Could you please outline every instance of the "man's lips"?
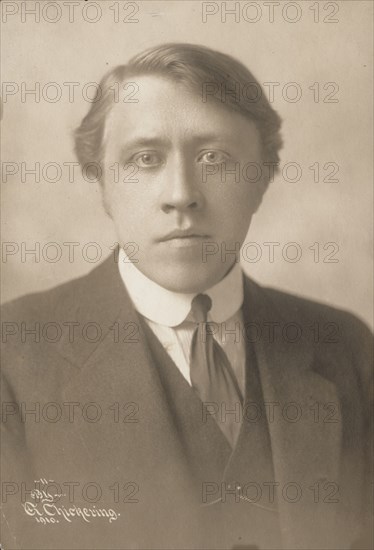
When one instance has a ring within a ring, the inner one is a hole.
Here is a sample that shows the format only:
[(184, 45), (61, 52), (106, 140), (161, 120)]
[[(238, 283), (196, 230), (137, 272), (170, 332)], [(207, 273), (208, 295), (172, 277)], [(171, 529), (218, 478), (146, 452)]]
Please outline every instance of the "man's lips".
[(207, 240), (211, 240), (211, 236), (207, 234), (192, 228), (189, 228), (184, 230), (177, 229), (158, 239), (158, 242), (164, 243), (171, 249), (196, 249), (196, 247), (201, 247), (202, 243)]
[(211, 238), (209, 235), (192, 229), (188, 229), (184, 230), (177, 229), (158, 239), (157, 238), (158, 242), (165, 242), (175, 240), (184, 240), (182, 239), (191, 240), (202, 240)]

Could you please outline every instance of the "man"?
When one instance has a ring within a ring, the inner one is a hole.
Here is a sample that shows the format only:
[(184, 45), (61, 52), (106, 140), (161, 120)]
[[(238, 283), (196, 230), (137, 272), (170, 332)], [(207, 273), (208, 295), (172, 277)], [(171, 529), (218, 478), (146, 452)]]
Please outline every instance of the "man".
[[(349, 313), (257, 285), (242, 274), (237, 260), (251, 221), (269, 182), (266, 169), (256, 183), (244, 177), (242, 166), (276, 166), (280, 145), (280, 120), (263, 95), (248, 93), (260, 85), (242, 64), (226, 55), (195, 45), (172, 44), (150, 49), (112, 71), (102, 80), (99, 97), (76, 132), (76, 151), (82, 166), (93, 170), (100, 166), (103, 203), (117, 230), (119, 251), (85, 277), (40, 294), (27, 296), (5, 306), (3, 426), (3, 543), (6, 548), (224, 548), (301, 549), (369, 548), (369, 446), (370, 426), (369, 391), (369, 330)], [(316, 337), (309, 327), (333, 327), (334, 338)], [(24, 330), (37, 324), (42, 335), (30, 340)]]

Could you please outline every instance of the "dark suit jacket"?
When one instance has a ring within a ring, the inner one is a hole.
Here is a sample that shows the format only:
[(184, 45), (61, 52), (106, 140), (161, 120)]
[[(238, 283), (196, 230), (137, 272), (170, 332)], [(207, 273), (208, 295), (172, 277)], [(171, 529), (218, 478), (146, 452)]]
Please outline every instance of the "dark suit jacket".
[[(26, 296), (6, 305), (3, 310), (2, 529), (1, 542), (5, 548), (43, 549), (198, 548), (270, 548), (299, 549), (371, 548), (369, 520), (370, 500), (370, 363), (371, 337), (367, 327), (351, 314), (257, 285), (245, 278), (244, 313), (248, 351), (246, 402), (260, 406), (260, 419), (254, 420), (252, 407), (244, 418), (240, 438), (233, 454), (212, 417), (202, 417), (202, 404), (133, 309), (112, 256), (90, 274), (46, 292)], [(258, 388), (252, 376), (256, 364)], [(45, 489), (45, 494), (30, 491), (34, 488)], [(36, 329), (36, 337), (24, 330)], [(65, 496), (51, 498), (61, 491)]]

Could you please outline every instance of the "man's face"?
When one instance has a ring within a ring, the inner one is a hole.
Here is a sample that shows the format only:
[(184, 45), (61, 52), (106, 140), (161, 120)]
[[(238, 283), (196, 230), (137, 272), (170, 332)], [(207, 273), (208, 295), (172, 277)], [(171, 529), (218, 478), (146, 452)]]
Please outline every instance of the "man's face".
[[(139, 90), (137, 94), (138, 103), (123, 102), (122, 97), (113, 107), (106, 124), (104, 170), (104, 200), (114, 222), (120, 244), (129, 253), (135, 251), (133, 246), (126, 247), (126, 243), (136, 243), (136, 253), (130, 255), (133, 260), (138, 260), (136, 267), (153, 281), (170, 290), (186, 293), (202, 292), (220, 281), (238, 258), (233, 252), (244, 242), (252, 217), (258, 203), (254, 186), (246, 175), (245, 167), (250, 163), (260, 163), (261, 155), (259, 134), (254, 124), (238, 113), (230, 111), (215, 101), (203, 103), (201, 97), (181, 84), (156, 76), (143, 76), (136, 79)], [(235, 163), (240, 173), (240, 178), (234, 173)]]

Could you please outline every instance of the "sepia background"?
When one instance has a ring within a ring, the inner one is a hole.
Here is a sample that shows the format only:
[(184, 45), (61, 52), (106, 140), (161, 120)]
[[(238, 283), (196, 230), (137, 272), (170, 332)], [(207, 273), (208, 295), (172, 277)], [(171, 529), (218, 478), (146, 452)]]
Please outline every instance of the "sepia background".
[[(125, 63), (133, 55), (150, 46), (172, 41), (202, 44), (235, 56), (247, 65), (261, 83), (275, 82), (273, 105), (283, 119), (284, 148), (281, 153), (281, 167), (290, 162), (298, 163), (302, 171), (301, 180), (292, 183), (280, 175), (272, 183), (252, 224), (247, 240), (258, 243), (263, 253), (257, 262), (243, 262), (244, 270), (259, 282), (352, 311), (372, 326), (372, 91), (372, 1), (319, 2), (318, 12), (315, 1), (282, 2), (274, 7), (273, 22), (267, 5), (262, 2), (226, 2), (227, 9), (237, 9), (236, 15), (223, 14), (221, 2), (147, 0), (129, 3), (107, 1), (78, 3), (72, 22), (66, 5), (60, 20), (54, 23), (25, 14), (22, 22), (22, 3), (29, 9), (38, 2), (2, 2), (2, 80), (20, 88), (23, 81), (29, 89), (50, 82), (58, 83), (64, 91), (61, 99), (53, 103), (42, 99), (38, 103), (28, 94), (23, 102), (20, 92), (5, 97), (3, 87), (2, 162), (15, 162), (19, 172), (12, 176), (2, 174), (2, 242), (15, 254), (2, 256), (2, 302), (28, 293), (46, 289), (88, 272), (98, 264), (82, 258), (84, 243), (97, 242), (103, 251), (102, 259), (109, 254), (116, 237), (110, 221), (102, 210), (99, 185), (85, 181), (76, 167), (74, 182), (69, 182), (67, 168), (60, 181), (53, 183), (41, 179), (38, 184), (30, 174), (21, 182), (21, 162), (28, 170), (35, 164), (74, 162), (72, 133), (90, 106), (81, 93), (84, 83), (97, 82), (110, 67)], [(31, 249), (39, 242), (41, 247), (49, 243), (79, 242), (73, 263), (68, 260), (67, 248), (58, 262), (22, 258), (21, 245)], [(283, 246), (296, 241), (303, 251), (298, 262), (287, 261), (282, 255)], [(298, 101), (287, 101), (282, 94), (284, 86), (292, 100), (295, 89), (286, 85), (291, 82), (297, 83), (303, 93)], [(64, 82), (79, 82), (71, 102)], [(269, 258), (266, 242), (278, 242), (272, 263)], [(94, 18), (98, 4), (102, 13), (96, 22), (85, 20)], [(53, 20), (55, 8), (51, 5), (46, 17)], [(212, 12), (203, 23), (203, 10)], [(287, 174), (292, 179), (295, 173), (291, 168)], [(340, 170), (331, 176), (336, 165)]]

